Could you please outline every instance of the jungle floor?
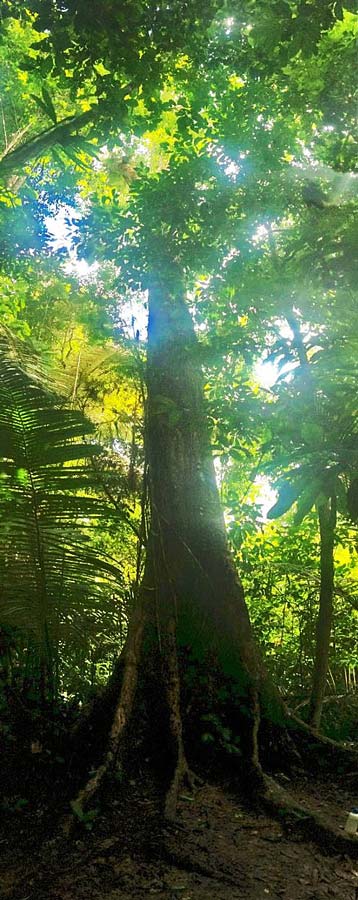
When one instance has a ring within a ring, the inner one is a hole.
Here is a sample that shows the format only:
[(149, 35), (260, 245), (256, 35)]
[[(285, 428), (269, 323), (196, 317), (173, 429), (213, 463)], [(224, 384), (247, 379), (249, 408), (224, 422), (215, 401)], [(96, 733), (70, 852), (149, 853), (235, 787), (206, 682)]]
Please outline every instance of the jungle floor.
[[(45, 840), (53, 829), (54, 810), (50, 813), (39, 805), (15, 803), (4, 815), (1, 835), (0, 900), (118, 900), (143, 900), (152, 896), (160, 900), (275, 900), (317, 900), (334, 897), (340, 900), (358, 900), (358, 836), (352, 843), (352, 852), (326, 853), (323, 847), (308, 841), (302, 830), (302, 822), (294, 817), (288, 822), (249, 809), (226, 787), (203, 783), (193, 794), (184, 792), (180, 799), (177, 821), (172, 825), (162, 826), (157, 792), (144, 781), (132, 779), (125, 787), (121, 784), (119, 800), (114, 789), (104, 800), (91, 831), (76, 826), (73, 838), (54, 852), (51, 840)], [(294, 783), (281, 776), (281, 784), (293, 798), (327, 819), (342, 836), (346, 812), (354, 803), (347, 779), (339, 784), (302, 779)]]

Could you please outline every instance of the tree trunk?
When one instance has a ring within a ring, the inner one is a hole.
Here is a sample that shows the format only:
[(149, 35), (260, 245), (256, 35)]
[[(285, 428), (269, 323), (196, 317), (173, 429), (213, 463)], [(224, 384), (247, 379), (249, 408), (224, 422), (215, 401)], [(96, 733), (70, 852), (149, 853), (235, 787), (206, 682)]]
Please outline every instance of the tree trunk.
[(198, 660), (209, 653), (215, 655), (224, 673), (235, 682), (237, 695), (248, 699), (251, 710), (255, 706), (254, 693), (258, 694), (262, 713), (278, 724), (283, 724), (286, 717), (283, 703), (266, 671), (252, 632), (242, 586), (234, 569), (229, 553), (224, 521), (215, 476), (194, 327), (186, 303), (180, 279), (174, 273), (170, 283), (163, 284), (153, 279), (149, 291), (149, 313), (146, 428), (152, 522), (150, 539), (153, 556), (154, 588), (157, 626), (160, 635), (162, 616), (175, 616), (177, 644), (188, 648)]
[(132, 747), (130, 723), (149, 739), (151, 760), (158, 759), (160, 774), (166, 773), (167, 787), (164, 811), (172, 819), (181, 785), (189, 775), (186, 752), (190, 743), (195, 758), (203, 731), (201, 716), (209, 710), (226, 715), (233, 733), (240, 739), (241, 763), (236, 770), (250, 795), (265, 797), (268, 783), (261, 770), (260, 753), (264, 749), (271, 768), (275, 755), (281, 769), (285, 761), (303, 764), (294, 742), (297, 737), (312, 766), (317, 755), (321, 764), (322, 745), (328, 758), (336, 758), (338, 748), (326, 739), (317, 739), (310, 728), (289, 713), (267, 672), (253, 634), (241, 584), (230, 558), (221, 505), (215, 477), (196, 338), (180, 279), (173, 274), (170, 281), (153, 279), (149, 289), (149, 311), (146, 420), (145, 427), (151, 519), (144, 573), (125, 647), (106, 690), (83, 725), (93, 734), (103, 722), (103, 714), (115, 710), (106, 757), (72, 805), (78, 814), (94, 796), (111, 765), (125, 762), (126, 750)]
[(312, 688), (309, 712), (309, 721), (314, 730), (319, 730), (323, 706), (329, 660), (329, 654), (333, 608), (334, 574), (334, 541), (336, 521), (336, 497), (332, 494), (331, 498), (320, 501), (317, 506), (318, 510), (320, 537), (320, 591), (319, 610), (316, 628), (316, 645)]

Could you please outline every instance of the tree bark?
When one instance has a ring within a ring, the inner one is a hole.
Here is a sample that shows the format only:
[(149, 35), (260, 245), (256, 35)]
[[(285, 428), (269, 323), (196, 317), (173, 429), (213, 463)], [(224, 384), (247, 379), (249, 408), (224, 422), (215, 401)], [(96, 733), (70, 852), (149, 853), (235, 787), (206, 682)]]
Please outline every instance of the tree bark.
[(309, 722), (315, 730), (319, 730), (321, 719), (326, 686), (327, 674), (329, 662), (329, 654), (333, 609), (334, 577), (334, 541), (336, 522), (336, 498), (334, 494), (329, 498), (322, 500), (317, 504), (320, 536), (320, 590), (319, 609), (316, 630), (316, 645), (312, 687), (309, 711)]
[(149, 288), (149, 312), (146, 429), (152, 518), (151, 537), (154, 559), (155, 590), (157, 597), (157, 619), (159, 630), (164, 609), (158, 601), (164, 579), (166, 583), (166, 603), (170, 602), (176, 623), (177, 641), (199, 658), (213, 652), (225, 674), (235, 682), (238, 696), (245, 697), (251, 710), (256, 704), (251, 699), (257, 694), (262, 713), (278, 724), (283, 724), (286, 718), (284, 705), (265, 668), (251, 628), (242, 586), (230, 558), (221, 503), (216, 483), (203, 390), (202, 375), (198, 361), (196, 336), (179, 275), (174, 271), (164, 282), (153, 278)]

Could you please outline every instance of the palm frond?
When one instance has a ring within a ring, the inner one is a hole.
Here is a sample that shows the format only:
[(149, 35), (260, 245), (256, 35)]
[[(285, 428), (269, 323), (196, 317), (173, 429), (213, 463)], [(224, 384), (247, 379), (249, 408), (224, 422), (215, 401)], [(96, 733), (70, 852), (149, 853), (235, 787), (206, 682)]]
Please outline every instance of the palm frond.
[(48, 644), (59, 632), (59, 626), (76, 621), (76, 628), (81, 610), (95, 605), (104, 593), (121, 594), (122, 573), (119, 565), (94, 549), (88, 540), (89, 530), (102, 527), (109, 510), (98, 489), (95, 468), (89, 464), (90, 459), (101, 454), (101, 449), (94, 439), (94, 426), (80, 411), (63, 408), (63, 400), (46, 388), (36, 372), (29, 373), (15, 346), (6, 333), (0, 333), (0, 622), (25, 628), (33, 636), (45, 657), (49, 657)]

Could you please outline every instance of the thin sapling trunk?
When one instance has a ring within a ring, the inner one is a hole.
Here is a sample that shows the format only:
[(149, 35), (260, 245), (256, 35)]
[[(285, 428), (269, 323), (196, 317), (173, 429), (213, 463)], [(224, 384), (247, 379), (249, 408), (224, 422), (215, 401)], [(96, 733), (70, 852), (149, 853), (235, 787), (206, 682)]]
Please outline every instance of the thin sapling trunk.
[(334, 543), (336, 520), (336, 498), (333, 493), (330, 498), (321, 499), (317, 504), (320, 538), (320, 588), (319, 609), (316, 628), (316, 645), (312, 687), (309, 711), (309, 723), (315, 730), (319, 730), (323, 707), (329, 661), (329, 653), (332, 624), (334, 580)]

